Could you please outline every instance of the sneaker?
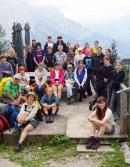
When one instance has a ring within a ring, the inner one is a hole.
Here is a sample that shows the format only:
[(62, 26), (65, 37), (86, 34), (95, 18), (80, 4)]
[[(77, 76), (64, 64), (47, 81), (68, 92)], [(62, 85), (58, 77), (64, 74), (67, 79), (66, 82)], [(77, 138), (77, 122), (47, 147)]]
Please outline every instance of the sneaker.
[(91, 148), (91, 149), (96, 150), (100, 147), (100, 138), (95, 138), (95, 140)]
[(92, 136), (88, 139), (86, 147), (87, 149), (91, 149), (92, 145), (94, 144), (94, 140), (95, 140), (94, 136)]
[(21, 144), (19, 143), (18, 143), (14, 146), (14, 150), (17, 152), (19, 152), (21, 148)]

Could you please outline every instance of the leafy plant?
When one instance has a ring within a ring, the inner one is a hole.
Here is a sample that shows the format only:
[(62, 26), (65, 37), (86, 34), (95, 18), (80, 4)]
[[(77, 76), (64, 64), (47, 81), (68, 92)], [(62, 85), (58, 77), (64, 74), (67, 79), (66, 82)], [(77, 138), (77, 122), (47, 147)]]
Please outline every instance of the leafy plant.
[(55, 135), (51, 140), (49, 143), (55, 146), (56, 146), (69, 142), (69, 138), (65, 135), (57, 134), (59, 135)]
[(124, 84), (128, 87), (129, 74), (129, 66), (127, 65), (125, 65), (124, 68), (125, 73)]

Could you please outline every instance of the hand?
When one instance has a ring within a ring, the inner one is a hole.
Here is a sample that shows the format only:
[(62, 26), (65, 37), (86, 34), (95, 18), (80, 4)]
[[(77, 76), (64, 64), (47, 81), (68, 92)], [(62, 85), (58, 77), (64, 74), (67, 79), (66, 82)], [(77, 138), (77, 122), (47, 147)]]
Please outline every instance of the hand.
[(104, 78), (104, 82), (107, 83), (108, 81), (108, 79)]
[(11, 72), (6, 70), (5, 73), (7, 74), (11, 74), (9, 73)]
[(15, 105), (19, 105), (20, 104), (20, 100), (16, 99), (18, 100), (13, 101), (12, 104)]

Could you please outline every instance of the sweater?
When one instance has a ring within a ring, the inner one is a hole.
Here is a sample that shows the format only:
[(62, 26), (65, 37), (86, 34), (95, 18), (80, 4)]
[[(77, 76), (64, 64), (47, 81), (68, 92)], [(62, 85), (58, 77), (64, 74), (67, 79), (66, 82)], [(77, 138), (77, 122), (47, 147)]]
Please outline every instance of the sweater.
[(78, 68), (76, 68), (74, 72), (74, 78), (76, 83), (80, 86), (81, 85), (82, 86), (86, 83), (87, 79), (87, 71), (84, 67), (81, 72), (80, 72)]

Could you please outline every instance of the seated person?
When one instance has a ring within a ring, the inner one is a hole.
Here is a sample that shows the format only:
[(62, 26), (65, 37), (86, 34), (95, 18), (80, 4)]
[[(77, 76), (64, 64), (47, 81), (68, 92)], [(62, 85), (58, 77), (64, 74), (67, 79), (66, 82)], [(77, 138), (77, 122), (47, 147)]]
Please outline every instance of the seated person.
[(21, 96), (21, 87), (19, 83), (20, 83), (20, 79), (21, 79), (18, 74), (15, 74), (13, 80), (7, 82), (4, 88), (3, 97), (2, 99), (3, 103), (8, 104), (12, 104), (17, 106), (21, 103), (26, 101), (26, 97)]
[(57, 63), (54, 64), (54, 69), (52, 70), (50, 74), (51, 84), (53, 88), (55, 96), (59, 98), (57, 99), (61, 99), (61, 95), (64, 81), (64, 74), (63, 70), (62, 70), (60, 65)]
[(79, 102), (81, 102), (83, 97), (86, 98), (85, 94), (86, 88), (87, 75), (87, 71), (86, 68), (84, 68), (83, 60), (79, 60), (78, 62), (78, 66), (75, 70), (74, 72), (75, 86), (76, 92), (79, 92), (80, 95)]
[(19, 68), (19, 72), (21, 72), (17, 75), (19, 75), (21, 79), (20, 78), (20, 83), (22, 91), (22, 92), (27, 93), (31, 92), (30, 91), (30, 87), (29, 82), (30, 84), (30, 78), (28, 74), (26, 73), (25, 72), (25, 67), (21, 66)]
[(55, 116), (58, 111), (58, 100), (56, 96), (54, 95), (53, 88), (51, 87), (49, 87), (46, 95), (43, 96), (41, 100), (41, 106), (43, 107), (43, 111), (46, 117), (46, 123), (53, 123), (54, 121), (54, 114)]
[(10, 63), (6, 61), (7, 58), (8, 57), (4, 54), (0, 56), (0, 73), (2, 78), (8, 77), (12, 77), (14, 73), (13, 74), (13, 69)]
[(46, 84), (45, 86), (47, 79), (48, 73), (46, 69), (45, 70), (44, 65), (45, 64), (41, 63), (38, 65), (38, 69), (36, 70), (35, 71), (35, 86), (34, 90), (36, 94), (36, 96), (37, 94), (40, 100), (41, 98), (45, 93)]
[(72, 64), (68, 64), (67, 67), (67, 71), (65, 73), (65, 84), (67, 88), (67, 96), (68, 104), (71, 104), (71, 100), (73, 95), (73, 90), (72, 92), (73, 89), (75, 80), (74, 79), (73, 67)]
[[(110, 135), (114, 134), (115, 130), (115, 125), (113, 116), (112, 111), (108, 108), (107, 103), (107, 101), (105, 97), (99, 96), (101, 97), (98, 97), (96, 106), (96, 110), (88, 117), (89, 123), (90, 121), (92, 129), (91, 132), (91, 137), (90, 137), (86, 147), (88, 149), (97, 149), (100, 145), (100, 139), (105, 133), (109, 135)], [(98, 134), (96, 134), (96, 130), (98, 130)]]
[(27, 136), (29, 132), (33, 130), (35, 128), (36, 128), (38, 123), (35, 118), (36, 114), (38, 110), (38, 108), (36, 102), (35, 103), (36, 97), (34, 92), (31, 92), (27, 94), (27, 102), (22, 105), (20, 112), (17, 118), (18, 121), (19, 131), (21, 130), (21, 127), (25, 127), (24, 128), (20, 136), (19, 142), (15, 145), (14, 149), (16, 150), (14, 151), (20, 151), (21, 146), (23, 142)]

